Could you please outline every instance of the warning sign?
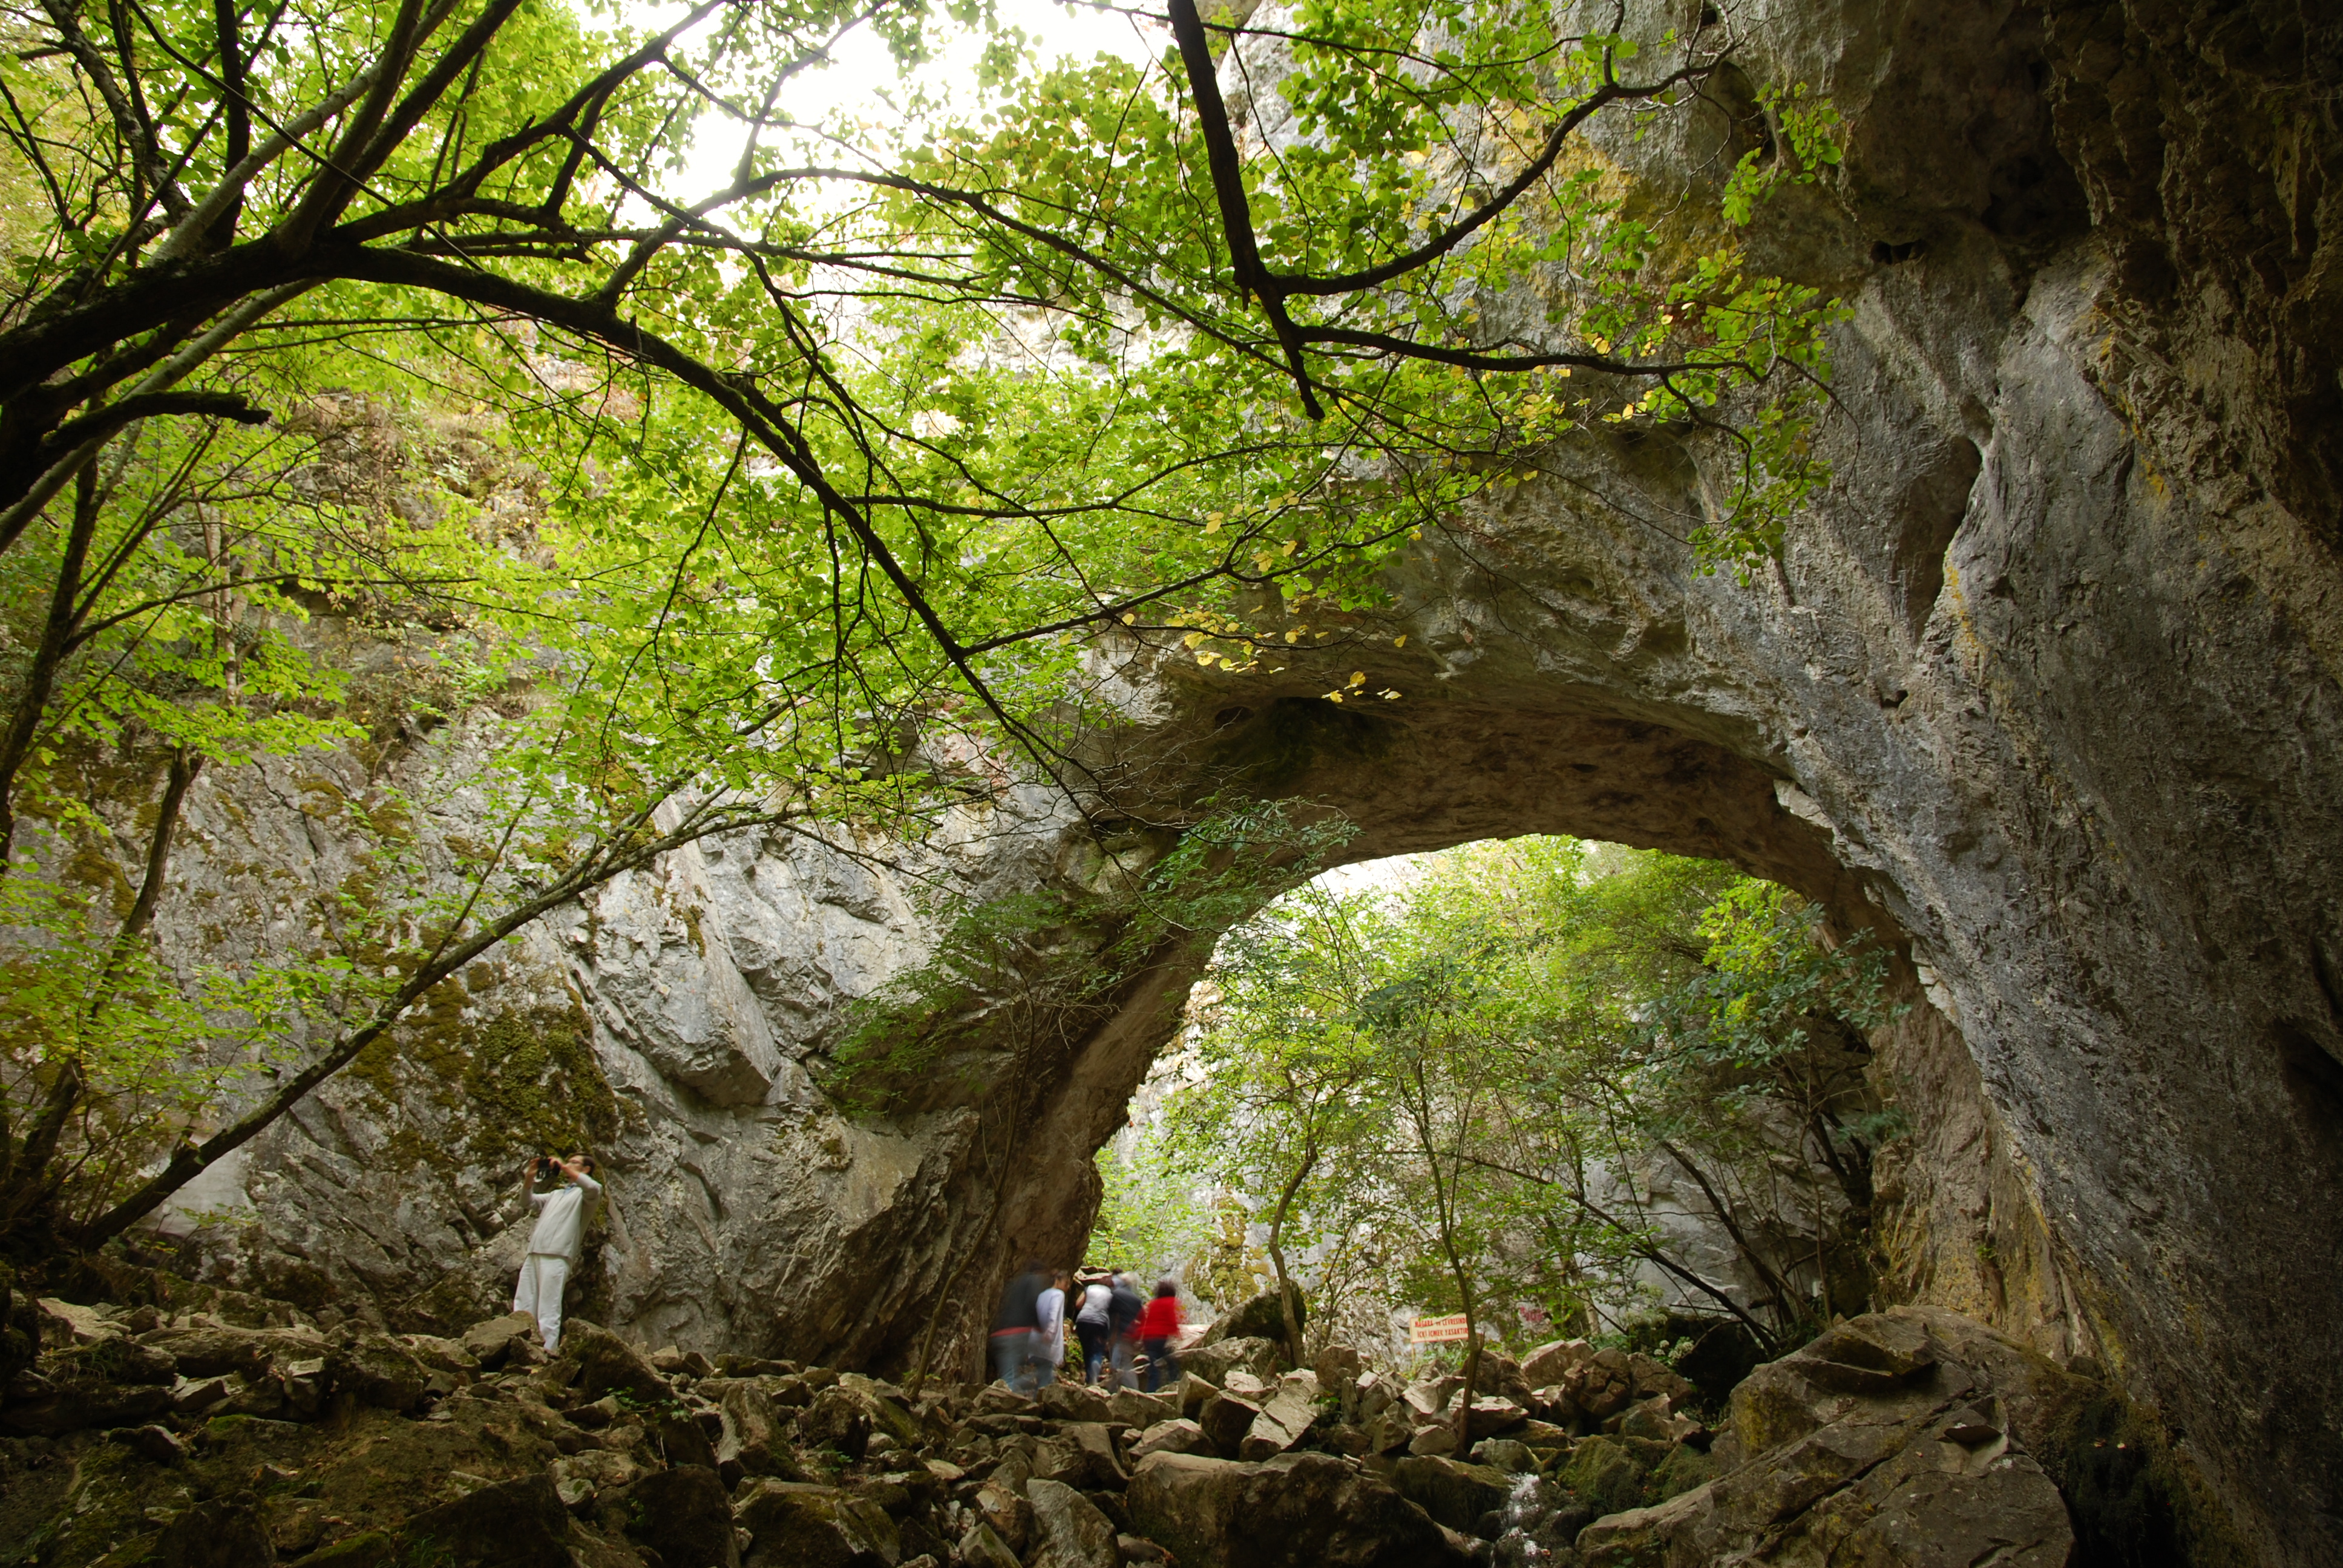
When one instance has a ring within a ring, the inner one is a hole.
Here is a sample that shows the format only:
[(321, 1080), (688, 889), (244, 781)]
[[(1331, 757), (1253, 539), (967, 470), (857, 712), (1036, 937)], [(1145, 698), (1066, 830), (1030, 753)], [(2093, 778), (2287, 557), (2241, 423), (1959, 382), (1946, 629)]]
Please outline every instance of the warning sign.
[(1410, 1332), (1410, 1343), (1461, 1342), (1468, 1338), (1468, 1319), (1463, 1313), (1436, 1318), (1418, 1318), (1413, 1322)]

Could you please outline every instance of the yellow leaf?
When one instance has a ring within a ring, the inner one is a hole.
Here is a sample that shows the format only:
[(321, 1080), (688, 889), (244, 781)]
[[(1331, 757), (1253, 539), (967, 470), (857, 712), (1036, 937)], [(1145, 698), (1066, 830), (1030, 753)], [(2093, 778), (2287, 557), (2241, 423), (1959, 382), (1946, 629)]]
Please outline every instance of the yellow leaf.
[(1188, 634), (1182, 640), (1184, 646), (1192, 649), (1203, 640), (1205, 634), (1200, 631)]
[(1121, 617), (1121, 624), (1128, 626), (1135, 624), (1135, 612), (1126, 612)]
[(1214, 663), (1218, 656), (1211, 650), (1199, 650), (1195, 656), (1199, 664), (1208, 667)]
[(1343, 695), (1339, 689), (1323, 694), (1326, 699), (1340, 704), (1343, 699)]
[(1351, 677), (1348, 685), (1354, 688), (1363, 684), (1365, 678), (1363, 671), (1354, 671)]
[(1298, 540), (1287, 540), (1282, 548), (1281, 554), (1287, 557), (1293, 555), (1298, 546)]
[(1394, 639), (1394, 648), (1403, 648), (1407, 640), (1405, 634), (1402, 634)]

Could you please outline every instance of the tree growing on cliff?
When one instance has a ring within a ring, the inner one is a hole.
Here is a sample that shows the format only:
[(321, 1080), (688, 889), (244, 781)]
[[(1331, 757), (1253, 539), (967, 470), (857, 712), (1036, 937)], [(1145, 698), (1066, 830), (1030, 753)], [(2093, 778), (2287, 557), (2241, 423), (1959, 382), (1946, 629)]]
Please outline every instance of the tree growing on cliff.
[[(518, 686), (528, 699), (486, 789), (501, 833), (447, 892), (342, 900), (338, 980), (309, 993), (279, 1089), (66, 1228), (85, 1243), (118, 1231), (295, 1102), (480, 952), (609, 876), (724, 827), (858, 815), (912, 822), (936, 798), (905, 735), (962, 728), (1082, 783), (1054, 721), (1087, 640), (1109, 635), (1236, 669), (1342, 658), (1371, 637), (1383, 562), (1571, 432), (1673, 426), (1725, 454), (1701, 533), (1712, 559), (1746, 559), (1820, 474), (1808, 450), (1828, 305), (1742, 266), (1734, 230), (1767, 190), (1831, 161), (1827, 111), (1789, 94), (1768, 100), (1775, 135), (1721, 175), (1706, 229), (1663, 236), (1579, 149), (1601, 117), (1683, 112), (1724, 60), (1724, 30), (1637, 45), (1493, 4), (1421, 14), (1376, 0), (1305, 7), (1287, 30), (1216, 28), (1172, 0), (1165, 58), (1019, 75), (1007, 53), (987, 56), (994, 119), (938, 117), (878, 140), (792, 119), (789, 85), (856, 25), (919, 61), (936, 19), (918, 4), (697, 5), (658, 31), (598, 33), (576, 14), (506, 0), (85, 5), (41, 0), (9, 9), (0, 109), (7, 187), (39, 203), (0, 307), (0, 554), (25, 616), (0, 755), (0, 850), (14, 850), (20, 810), (56, 819), (60, 759), (94, 744), (166, 755), (123, 910), (83, 906), (105, 952), (71, 1008), (31, 1009), (0, 1161), (8, 1225), (55, 1211), (110, 1019), (136, 1033), (145, 989), (123, 984), (168, 883), (176, 825), (204, 772), (337, 742), (336, 676), (289, 628), (370, 594), (377, 614), (452, 634), (427, 654), (468, 700)], [(495, 438), (532, 458), (541, 492), (527, 528), (446, 505), (437, 526), (387, 532), (381, 507), (313, 508), (280, 493), (297, 473), (280, 441), (331, 391), (425, 386), (494, 415)], [(1302, 139), (1267, 137), (1268, 96), (1232, 112), (1213, 59), (1233, 41), (1232, 81), (1266, 48), (1293, 66), (1272, 91)], [(738, 149), (714, 190), (676, 193), (669, 167), (685, 135)], [(1559, 292), (1549, 320), (1494, 333), (1480, 303), (1535, 284)], [(1399, 692), (1332, 673), (1329, 700)]]

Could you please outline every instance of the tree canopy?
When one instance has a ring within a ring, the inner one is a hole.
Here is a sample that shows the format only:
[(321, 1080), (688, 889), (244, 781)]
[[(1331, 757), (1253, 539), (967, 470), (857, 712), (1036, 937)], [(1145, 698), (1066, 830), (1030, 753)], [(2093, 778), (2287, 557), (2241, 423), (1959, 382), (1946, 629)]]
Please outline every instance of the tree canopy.
[[(0, 294), (0, 574), (8, 583), (8, 710), (0, 735), (0, 844), (19, 970), (0, 1157), (0, 1222), (102, 1239), (265, 1125), (478, 954), (597, 882), (709, 831), (860, 820), (904, 833), (987, 776), (938, 762), (940, 737), (1078, 785), (1081, 660), (1106, 637), (1246, 670), (1373, 637), (1390, 557), (1587, 432), (1674, 430), (1704, 477), (1697, 513), (1670, 521), (1714, 565), (1761, 560), (1822, 470), (1812, 453), (1833, 304), (1744, 265), (1738, 235), (1768, 192), (1835, 162), (1830, 110), (1787, 83), (1734, 96), (1729, 22), (1637, 40), (1494, 1), (1312, 0), (1257, 28), (1169, 0), (1161, 58), (1033, 66), (1000, 36), (965, 112), (920, 99), (890, 127), (796, 115), (793, 92), (849, 29), (870, 28), (915, 66), (947, 29), (989, 25), (977, 5), (699, 2), (653, 29), (542, 0), (29, 1), (0, 8), (0, 167), (11, 273)], [(397, 825), (418, 803), (388, 784), (336, 808), (371, 858), (296, 963), (207, 977), (155, 966), (146, 950), (184, 799), (202, 774), (326, 747), (383, 748), (403, 718), (489, 714), (498, 733), (433, 776), (493, 829), (434, 879)], [(1597, 128), (1696, 113), (1705, 94), (1741, 134), (1701, 197), (1654, 204), (1587, 138)], [(285, 1075), (246, 1114), (152, 1162), (225, 1089), (216, 1070), (166, 1070), (162, 1018), (203, 992)], [(86, 802), (92, 757), (127, 745), (152, 763), (135, 842)], [(29, 819), (53, 846), (83, 836), (127, 869), (121, 899), (75, 895), (17, 830)], [(349, 638), (397, 645), (410, 680), (369, 688)], [(100, 1101), (147, 1132), (117, 1161), (97, 1159)], [(716, 189), (678, 188), (703, 146), (726, 150)], [(1328, 700), (1405, 698), (1333, 678)]]

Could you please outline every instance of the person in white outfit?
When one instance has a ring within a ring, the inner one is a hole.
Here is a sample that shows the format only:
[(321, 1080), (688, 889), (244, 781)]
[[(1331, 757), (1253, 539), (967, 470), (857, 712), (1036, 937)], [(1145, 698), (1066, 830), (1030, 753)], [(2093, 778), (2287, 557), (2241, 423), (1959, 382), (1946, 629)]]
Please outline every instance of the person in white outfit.
[(1032, 1363), (1036, 1387), (1046, 1387), (1053, 1383), (1065, 1353), (1063, 1335), (1064, 1310), (1069, 1276), (1062, 1272), (1053, 1274), (1050, 1287), (1040, 1293), (1037, 1304), (1038, 1327), (1032, 1338)]
[[(546, 1352), (557, 1350), (562, 1322), (563, 1299), (568, 1279), (580, 1262), (584, 1232), (600, 1201), (602, 1188), (594, 1179), (595, 1161), (588, 1155), (577, 1152), (559, 1163), (539, 1156), (528, 1165), (531, 1203), (538, 1211), (516, 1290), (513, 1310), (530, 1313), (536, 1319)], [(563, 1178), (561, 1184), (548, 1191), (535, 1191), (539, 1174), (558, 1171)]]

